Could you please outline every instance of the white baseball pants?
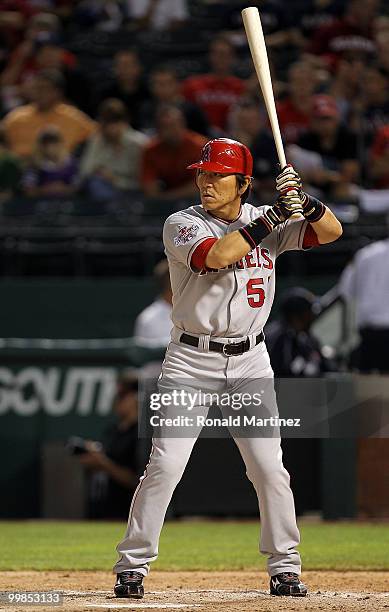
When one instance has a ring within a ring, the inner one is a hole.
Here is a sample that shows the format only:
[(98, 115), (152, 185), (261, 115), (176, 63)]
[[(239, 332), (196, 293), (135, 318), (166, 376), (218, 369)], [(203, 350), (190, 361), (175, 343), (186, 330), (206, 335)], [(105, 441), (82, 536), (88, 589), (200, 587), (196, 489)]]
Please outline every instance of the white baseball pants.
[[(147, 575), (150, 563), (157, 559), (159, 539), (166, 512), (174, 491), (182, 476), (201, 428), (190, 428), (190, 437), (154, 437), (149, 462), (135, 492), (130, 509), (127, 528), (124, 538), (116, 547), (120, 558), (114, 567), (115, 573), (132, 570)], [(301, 573), (300, 556), (296, 548), (299, 543), (299, 533), (296, 522), (294, 503), (289, 475), (282, 463), (282, 453), (279, 436), (273, 437), (240, 437), (234, 438), (246, 466), (246, 472), (257, 493), (260, 513), (261, 534), (260, 539), (260, 552), (268, 556), (268, 571), (270, 576), (283, 572)], [(241, 392), (261, 378), (271, 383), (271, 392), (267, 394), (266, 401), (273, 403), (272, 414), (277, 414), (276, 400), (273, 383), (273, 375), (267, 350), (264, 341), (242, 355), (227, 357), (223, 354), (202, 351), (187, 345), (171, 342), (168, 347), (159, 384), (160, 392), (183, 381), (194, 388), (204, 389), (205, 381), (208, 389), (219, 390), (224, 387), (237, 389)], [(197, 406), (191, 414), (207, 414), (209, 407)]]

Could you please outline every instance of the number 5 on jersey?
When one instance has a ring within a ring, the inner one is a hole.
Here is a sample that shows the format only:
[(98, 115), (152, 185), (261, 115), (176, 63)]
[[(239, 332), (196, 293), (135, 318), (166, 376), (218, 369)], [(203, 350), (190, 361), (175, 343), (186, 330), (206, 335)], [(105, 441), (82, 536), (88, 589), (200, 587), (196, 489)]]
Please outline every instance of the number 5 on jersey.
[(263, 283), (263, 278), (253, 278), (248, 281), (246, 287), (247, 297), (249, 306), (253, 308), (259, 308), (263, 306), (265, 299), (265, 292), (262, 287)]

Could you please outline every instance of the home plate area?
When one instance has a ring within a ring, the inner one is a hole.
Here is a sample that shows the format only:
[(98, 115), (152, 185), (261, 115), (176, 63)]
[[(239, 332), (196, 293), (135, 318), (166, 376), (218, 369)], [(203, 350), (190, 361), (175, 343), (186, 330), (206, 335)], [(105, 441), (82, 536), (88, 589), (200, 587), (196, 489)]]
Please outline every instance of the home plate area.
[[(229, 602), (232, 604), (239, 604), (243, 602), (257, 601), (259, 597), (270, 596), (264, 591), (258, 591), (254, 590), (250, 591), (243, 590), (237, 591), (230, 591), (223, 589), (214, 589), (210, 590), (198, 589), (178, 590), (173, 589), (166, 591), (148, 591), (143, 600), (131, 600), (114, 597), (111, 593), (96, 593), (92, 600), (91, 594), (72, 592), (64, 593), (64, 600), (77, 602), (81, 596), (85, 600), (79, 603), (80, 607), (84, 608), (109, 609), (161, 609), (159, 610), (180, 609), (187, 610), (194, 609), (210, 609), (219, 604), (225, 604)], [(236, 610), (241, 609), (237, 605)]]
[[(0, 590), (28, 590), (61, 591), (64, 597), (62, 605), (49, 607), (47, 611), (70, 612), (101, 610), (173, 610), (215, 612), (284, 612), (302, 611), (361, 612), (389, 612), (389, 573), (384, 571), (308, 571), (302, 574), (310, 592), (306, 598), (275, 597), (268, 594), (268, 578), (265, 572), (253, 571), (170, 571), (153, 571), (145, 581), (145, 597), (141, 600), (117, 599), (113, 594), (114, 576), (108, 572), (96, 571), (42, 571), (38, 572), (26, 571), (0, 571)], [(7, 606), (6, 610), (0, 603), (0, 612), (46, 612), (46, 606)]]
[(203, 610), (211, 612), (218, 609), (224, 612), (243, 612), (301, 610), (320, 610), (353, 611), (384, 610), (389, 611), (389, 593), (346, 592), (328, 591), (313, 591), (307, 598), (286, 598), (272, 597), (266, 590), (188, 589), (170, 589), (166, 591), (149, 591), (142, 600), (131, 600), (116, 598), (109, 592), (90, 593), (72, 592), (64, 593), (65, 608), (87, 610), (145, 610), (149, 609), (162, 610)]

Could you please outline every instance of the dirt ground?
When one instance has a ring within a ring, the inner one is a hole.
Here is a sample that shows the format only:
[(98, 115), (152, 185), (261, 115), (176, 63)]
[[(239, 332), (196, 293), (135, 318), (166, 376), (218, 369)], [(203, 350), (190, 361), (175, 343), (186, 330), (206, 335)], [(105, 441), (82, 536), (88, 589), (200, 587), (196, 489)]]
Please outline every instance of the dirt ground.
[(159, 610), (180, 609), (188, 611), (223, 612), (258, 612), (321, 611), (349, 612), (389, 610), (389, 572), (305, 572), (303, 577), (311, 592), (307, 598), (271, 597), (268, 593), (268, 576), (262, 572), (152, 572), (145, 582), (146, 595), (143, 600), (116, 599), (112, 594), (113, 576), (107, 572), (0, 572), (0, 592), (15, 590), (26, 591), (62, 591), (64, 596), (63, 605), (57, 606), (0, 605), (1, 612), (57, 610), (61, 611), (134, 610), (154, 609)]

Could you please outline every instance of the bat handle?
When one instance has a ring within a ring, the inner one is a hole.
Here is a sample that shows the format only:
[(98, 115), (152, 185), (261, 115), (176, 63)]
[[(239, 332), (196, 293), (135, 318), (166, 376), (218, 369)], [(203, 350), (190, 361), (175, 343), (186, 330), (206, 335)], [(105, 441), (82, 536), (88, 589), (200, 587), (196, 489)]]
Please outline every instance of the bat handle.
[(279, 162), (282, 171), (286, 167), (287, 163), (285, 153), (281, 142), (279, 147), (279, 144), (277, 140), (276, 141), (276, 145)]

